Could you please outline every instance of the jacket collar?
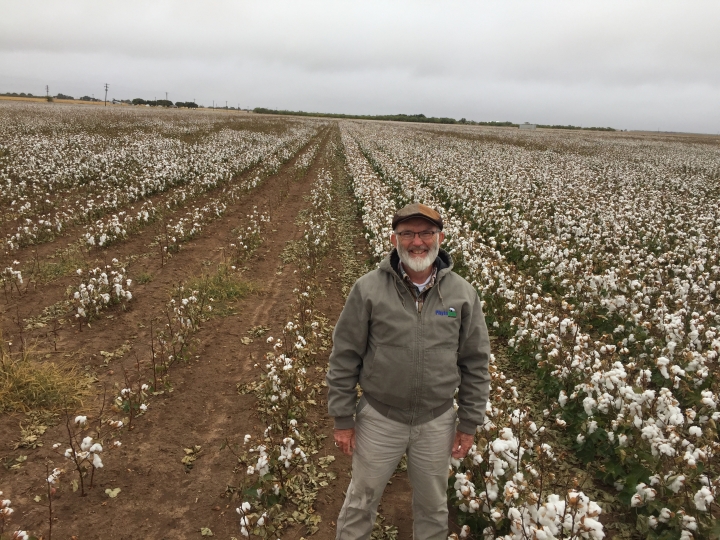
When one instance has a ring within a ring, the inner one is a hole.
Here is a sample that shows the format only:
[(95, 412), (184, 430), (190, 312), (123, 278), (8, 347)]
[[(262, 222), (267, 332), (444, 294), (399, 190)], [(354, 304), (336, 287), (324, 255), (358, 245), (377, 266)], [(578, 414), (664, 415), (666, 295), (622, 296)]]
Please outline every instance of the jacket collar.
[[(396, 249), (395, 248), (380, 262), (379, 269), (393, 275), (399, 279), (401, 279), (399, 268), (399, 256)], [(439, 280), (451, 271), (453, 266), (453, 262), (451, 257), (445, 250), (440, 249), (437, 257), (434, 263), (438, 271), (436, 281)]]

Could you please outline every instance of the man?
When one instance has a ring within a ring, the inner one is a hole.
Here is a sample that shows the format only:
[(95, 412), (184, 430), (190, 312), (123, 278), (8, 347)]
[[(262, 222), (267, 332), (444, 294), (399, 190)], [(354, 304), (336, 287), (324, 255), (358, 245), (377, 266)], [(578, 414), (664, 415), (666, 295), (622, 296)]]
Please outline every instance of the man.
[[(391, 241), (395, 248), (377, 269), (360, 278), (351, 290), (334, 332), (334, 344), (327, 376), (329, 413), (335, 421), (334, 442), (345, 453), (353, 456), (352, 477), (337, 525), (337, 540), (369, 539), (383, 490), (403, 455), (407, 454), (408, 472), (413, 489), (414, 539), (446, 539), (448, 533), (447, 486), (450, 457), (463, 458), (473, 442), (477, 426), (482, 423), (489, 392), (489, 339), (480, 301), (473, 287), (452, 271), (452, 259), (440, 246), (444, 238), (442, 218), (438, 212), (423, 204), (410, 204), (397, 211), (393, 219)], [(456, 389), (459, 408), (456, 415), (452, 401)], [(357, 402), (356, 386), (359, 382), (363, 396)]]

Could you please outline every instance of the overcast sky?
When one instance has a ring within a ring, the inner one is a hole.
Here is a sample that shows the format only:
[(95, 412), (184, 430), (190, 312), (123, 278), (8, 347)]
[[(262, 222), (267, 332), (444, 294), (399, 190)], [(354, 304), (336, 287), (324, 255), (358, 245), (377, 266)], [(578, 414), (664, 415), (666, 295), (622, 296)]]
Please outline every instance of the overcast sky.
[(719, 133), (720, 127), (720, 1), (632, 1), (628, 0), (504, 1), (278, 1), (206, 0), (202, 1), (104, 0), (0, 0), (0, 91), (43, 94), (48, 83), (52, 94), (103, 96), (103, 83), (110, 84), (109, 98), (168, 99), (234, 106), (367, 114), (407, 113), (484, 120), (603, 126), (618, 128)]

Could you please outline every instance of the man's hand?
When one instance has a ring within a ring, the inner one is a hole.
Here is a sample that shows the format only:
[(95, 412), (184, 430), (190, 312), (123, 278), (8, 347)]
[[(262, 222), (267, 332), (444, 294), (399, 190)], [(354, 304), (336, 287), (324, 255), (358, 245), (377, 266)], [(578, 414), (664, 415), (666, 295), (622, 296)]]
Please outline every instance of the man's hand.
[(459, 459), (465, 458), (468, 452), (474, 441), (474, 435), (464, 433), (457, 430), (455, 437), (452, 448), (452, 458)]
[(350, 429), (334, 429), (334, 436), (335, 444), (345, 455), (351, 456), (355, 447), (355, 428)]

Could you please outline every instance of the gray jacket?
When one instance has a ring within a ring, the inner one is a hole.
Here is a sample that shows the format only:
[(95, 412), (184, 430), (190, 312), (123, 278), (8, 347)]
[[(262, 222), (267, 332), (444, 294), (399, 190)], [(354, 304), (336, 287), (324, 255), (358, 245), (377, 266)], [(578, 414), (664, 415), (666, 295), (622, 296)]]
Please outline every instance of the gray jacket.
[(459, 431), (471, 434), (483, 423), (489, 393), (490, 379), (488, 371), (490, 348), (488, 332), (477, 293), (469, 283), (452, 271), (452, 259), (441, 249), (435, 263), (438, 269), (435, 285), (428, 291), (421, 313), (417, 312), (414, 298), (398, 274), (398, 255), (394, 249), (381, 263), (379, 267), (357, 280), (350, 292), (333, 334), (333, 346), (327, 378), (329, 415), (335, 418), (335, 429), (353, 429), (357, 397), (355, 386), (359, 383), (368, 402), (386, 417), (406, 424), (417, 425), (435, 418), (451, 407), (455, 390), (459, 387), (458, 400)]

